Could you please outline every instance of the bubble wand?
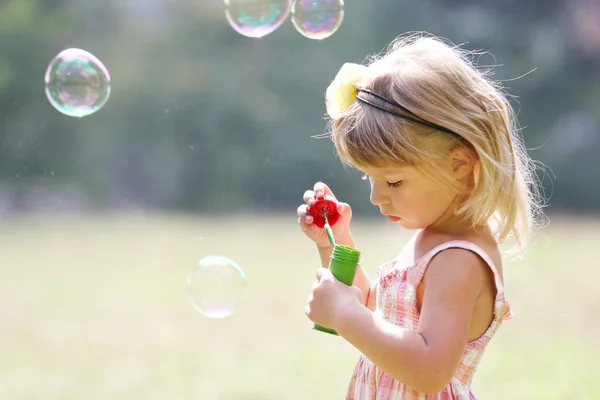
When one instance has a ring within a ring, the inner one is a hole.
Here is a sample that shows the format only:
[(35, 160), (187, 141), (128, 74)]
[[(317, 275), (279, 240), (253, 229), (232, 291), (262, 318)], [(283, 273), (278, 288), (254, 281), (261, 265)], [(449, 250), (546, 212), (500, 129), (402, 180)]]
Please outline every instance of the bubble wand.
[(324, 229), (327, 235), (329, 242), (334, 248), (336, 244), (334, 239), (333, 232), (329, 223), (329, 222), (326, 211), (324, 210), (323, 209), (322, 214), (325, 221), (324, 228)]
[[(352, 247), (336, 244), (331, 226), (337, 222), (340, 216), (337, 210), (337, 202), (327, 195), (321, 199), (317, 199), (314, 205), (308, 208), (308, 212), (313, 218), (313, 223), (319, 227), (325, 229), (329, 242), (333, 246), (333, 250), (328, 268), (336, 279), (348, 286), (352, 286), (356, 273), (361, 253)], [(335, 330), (314, 324), (313, 329), (334, 335), (339, 335)]]

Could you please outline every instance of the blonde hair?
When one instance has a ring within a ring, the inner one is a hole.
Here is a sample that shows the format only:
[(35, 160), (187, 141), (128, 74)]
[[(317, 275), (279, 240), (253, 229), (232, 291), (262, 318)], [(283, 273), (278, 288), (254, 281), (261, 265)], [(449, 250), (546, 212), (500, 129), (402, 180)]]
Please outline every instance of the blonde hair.
[(360, 101), (354, 101), (342, 112), (330, 119), (330, 133), (342, 162), (357, 167), (380, 167), (392, 165), (412, 165), (433, 178), (462, 190), (454, 179), (440, 167), (440, 162), (454, 149), (463, 147), (472, 150), (477, 158), (474, 179), (475, 183), (464, 203), (455, 211), (476, 225), (489, 224), (493, 229), (496, 240), (501, 243), (511, 236), (516, 242), (510, 253), (521, 256), (543, 207), (535, 173), (535, 164), (529, 157), (519, 132), (516, 116), (500, 83), (489, 80), (489, 72), (478, 69), (470, 58), (472, 54), (431, 35), (420, 33), (398, 38), (390, 45), (386, 54), (373, 57), (368, 64), (368, 74), (356, 86), (373, 92), (404, 107), (419, 118), (452, 131), (455, 135), (414, 122)]

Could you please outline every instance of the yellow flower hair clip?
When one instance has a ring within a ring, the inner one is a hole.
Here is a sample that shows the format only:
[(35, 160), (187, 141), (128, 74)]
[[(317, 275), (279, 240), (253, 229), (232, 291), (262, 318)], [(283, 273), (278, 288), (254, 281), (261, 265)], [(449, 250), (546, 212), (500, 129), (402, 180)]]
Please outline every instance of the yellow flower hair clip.
[(343, 112), (355, 100), (358, 90), (355, 85), (365, 79), (368, 69), (366, 66), (352, 63), (345, 63), (341, 68), (332, 82), (326, 91), (326, 104), (327, 114), (333, 119), (339, 118)]

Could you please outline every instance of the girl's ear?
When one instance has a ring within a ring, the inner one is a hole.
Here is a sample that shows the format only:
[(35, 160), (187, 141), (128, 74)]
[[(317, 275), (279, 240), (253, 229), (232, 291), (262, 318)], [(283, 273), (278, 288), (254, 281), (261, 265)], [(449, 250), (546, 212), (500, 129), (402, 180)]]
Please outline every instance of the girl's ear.
[(452, 150), (449, 157), (452, 173), (455, 179), (459, 180), (472, 173), (474, 169), (477, 162), (477, 158), (473, 151), (465, 147), (459, 147)]

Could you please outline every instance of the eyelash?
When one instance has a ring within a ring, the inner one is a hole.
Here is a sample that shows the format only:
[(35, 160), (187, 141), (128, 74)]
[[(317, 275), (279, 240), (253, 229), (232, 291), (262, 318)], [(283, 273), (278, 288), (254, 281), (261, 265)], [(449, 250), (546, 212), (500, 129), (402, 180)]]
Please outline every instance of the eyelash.
[[(403, 181), (401, 180), (400, 180), (396, 182), (386, 182), (389, 188), (395, 188), (400, 187)], [(370, 177), (366, 174), (360, 179), (364, 180), (368, 180), (369, 178)]]

